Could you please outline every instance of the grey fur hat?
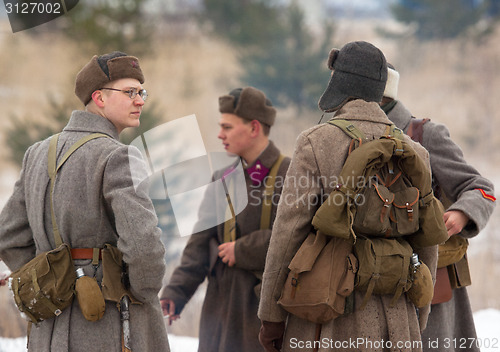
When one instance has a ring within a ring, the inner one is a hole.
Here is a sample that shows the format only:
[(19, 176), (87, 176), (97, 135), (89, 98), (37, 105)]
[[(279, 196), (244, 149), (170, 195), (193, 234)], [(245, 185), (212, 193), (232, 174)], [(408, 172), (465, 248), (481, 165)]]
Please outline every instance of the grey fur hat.
[(358, 98), (367, 101), (380, 102), (383, 96), (385, 86), (387, 79), (387, 65), (386, 60), (382, 52), (370, 43), (362, 41), (356, 41), (344, 45), (341, 50), (333, 49), (329, 52), (328, 65), (329, 69), (333, 70), (333, 74), (325, 91), (319, 101), (319, 107), (322, 111), (329, 112), (336, 111), (349, 100)]

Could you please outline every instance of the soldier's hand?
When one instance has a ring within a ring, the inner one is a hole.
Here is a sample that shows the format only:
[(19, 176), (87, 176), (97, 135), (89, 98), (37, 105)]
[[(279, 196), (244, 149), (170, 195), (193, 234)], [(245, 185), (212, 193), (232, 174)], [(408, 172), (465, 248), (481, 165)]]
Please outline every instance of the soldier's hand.
[(466, 226), (469, 221), (468, 216), (461, 211), (457, 210), (452, 210), (444, 213), (444, 220), (448, 233), (449, 237), (458, 233), (462, 231), (462, 229)]
[(180, 318), (180, 314), (175, 314), (175, 304), (172, 299), (165, 298), (161, 299), (160, 298), (161, 307), (163, 312), (164, 318), (168, 318), (168, 324), (171, 325), (173, 320), (174, 321)]
[(10, 274), (11, 273), (5, 272), (0, 272), (0, 286), (3, 286), (7, 284), (8, 278)]
[(221, 258), (224, 263), (231, 267), (235, 265), (236, 262), (235, 257), (235, 242), (233, 241), (234, 242), (229, 242), (221, 244), (218, 248), (219, 250), (218, 256)]

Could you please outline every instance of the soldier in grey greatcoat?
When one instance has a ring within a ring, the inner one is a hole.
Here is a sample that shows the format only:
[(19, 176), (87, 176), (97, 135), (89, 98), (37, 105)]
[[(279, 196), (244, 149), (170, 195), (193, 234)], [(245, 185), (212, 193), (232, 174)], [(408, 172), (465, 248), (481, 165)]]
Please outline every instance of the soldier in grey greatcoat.
[[(73, 111), (68, 123), (60, 135), (57, 147), (58, 161), (79, 138), (98, 132), (111, 137), (91, 140), (73, 153), (58, 172), (53, 193), (53, 203), (56, 222), (63, 241), (73, 249), (82, 249), (103, 248), (106, 243), (116, 246), (123, 253), (123, 261), (127, 264), (131, 292), (143, 305), (130, 305), (131, 350), (145, 352), (170, 351), (158, 295), (165, 270), (164, 254), (165, 249), (160, 239), (161, 230), (157, 226), (157, 220), (152, 203), (143, 187), (135, 187), (132, 175), (144, 175), (146, 171), (139, 151), (118, 141), (119, 134), (125, 128), (138, 126), (146, 94), (142, 87), (144, 78), (137, 58), (118, 52), (91, 58), (77, 75), (75, 93), (86, 107), (84, 111)], [(48, 162), (49, 138), (31, 146), (25, 154), (20, 177), (8, 202), (0, 215), (0, 256), (11, 270), (16, 270), (41, 253), (55, 248), (50, 208)], [(32, 325), (27, 350), (37, 352), (122, 351), (122, 327), (116, 303), (107, 300), (104, 316), (96, 322), (87, 321), (82, 314), (78, 302), (76, 298), (59, 316)], [(92, 258), (74, 259), (74, 265), (83, 268), (86, 275), (102, 280), (102, 264), (92, 265)]]
[[(228, 222), (192, 235), (183, 252), (180, 265), (176, 268), (169, 282), (162, 291), (160, 296), (165, 315), (169, 315), (171, 321), (177, 318), (200, 284), (207, 278), (208, 284), (202, 309), (198, 351), (217, 352), (256, 352), (262, 349), (258, 340), (260, 324), (257, 314), (259, 289), (266, 256), (279, 197), (290, 158), (280, 156), (280, 152), (268, 136), (275, 119), (276, 111), (263, 92), (253, 87), (237, 88), (219, 99), (219, 108), (221, 115), (219, 122), (220, 130), (218, 137), (222, 142), (227, 153), (241, 157), (246, 185), (246, 189), (240, 190), (248, 195), (248, 203), (242, 212), (236, 214), (234, 226), (229, 226), (233, 231), (228, 230)], [(278, 167), (271, 207), (268, 214), (270, 221), (269, 225), (262, 229), (261, 218), (266, 215), (262, 212), (267, 178), (273, 167)], [(204, 200), (211, 203), (225, 204), (217, 206), (217, 210), (223, 213), (227, 211), (226, 196), (213, 200), (207, 195)], [(224, 179), (231, 169), (215, 172), (214, 180)], [(200, 212), (200, 220), (210, 209), (202, 205)]]
[[(485, 226), (495, 207), (494, 188), (493, 184), (479, 173), (474, 167), (467, 163), (459, 146), (454, 143), (446, 126), (429, 121), (422, 125), (421, 142), (422, 146), (429, 152), (433, 181), (450, 204), (444, 214), (449, 236), (461, 236), (468, 239), (476, 236)], [(424, 342), (424, 351), (436, 351), (449, 352), (461, 350), (459, 342), (461, 338), (467, 339), (467, 351), (480, 351), (473, 339), (477, 338), (470, 304), (466, 287), (460, 287), (452, 290), (452, 295), (449, 301), (432, 305), (427, 327), (422, 334), (422, 341), (438, 341), (439, 345), (431, 346)], [(412, 120), (412, 114), (400, 101), (396, 100), (399, 78), (399, 74), (394, 68), (389, 68), (389, 77), (382, 103), (382, 108), (392, 122), (406, 133)]]
[[(354, 291), (354, 312), (339, 317), (322, 325), (319, 332), (316, 324), (288, 313), (277, 303), (289, 271), (288, 265), (303, 242), (313, 229), (311, 222), (320, 205), (316, 200), (332, 192), (336, 183), (323, 180), (336, 180), (347, 157), (351, 138), (340, 129), (324, 122), (301, 133), (298, 137), (279, 206), (265, 267), (258, 315), (262, 321), (261, 340), (267, 351), (311, 351), (315, 346), (321, 351), (421, 351), (419, 318), (424, 324), (427, 314), (424, 309), (418, 318), (415, 307), (404, 294), (391, 306), (392, 295), (372, 295), (364, 309), (359, 309), (366, 292)], [(382, 97), (387, 77), (386, 60), (381, 51), (368, 42), (353, 42), (345, 45), (340, 51), (333, 49), (329, 57), (329, 68), (333, 71), (331, 80), (319, 103), (320, 109), (326, 112), (336, 111), (335, 117), (350, 121), (370, 139), (378, 139), (391, 123), (378, 104)], [(437, 245), (418, 252), (420, 258), (435, 272), (437, 257)], [(405, 136), (405, 140), (428, 164), (428, 155), (422, 147)]]

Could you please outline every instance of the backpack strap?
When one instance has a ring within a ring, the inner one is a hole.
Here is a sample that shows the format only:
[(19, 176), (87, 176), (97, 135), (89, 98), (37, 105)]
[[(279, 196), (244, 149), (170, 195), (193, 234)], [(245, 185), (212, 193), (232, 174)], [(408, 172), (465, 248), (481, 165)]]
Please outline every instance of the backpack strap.
[(403, 139), (404, 141), (404, 132), (400, 129), (394, 124), (392, 124), (387, 126), (385, 136), (387, 137), (391, 137), (402, 141)]
[(370, 297), (371, 297), (376, 284), (380, 278), (381, 260), (380, 256), (375, 256), (375, 265), (374, 270), (368, 284), (366, 292), (362, 302), (359, 308), (361, 310), (363, 310), (366, 306), (368, 302)]
[[(354, 140), (358, 140), (360, 146), (362, 143), (362, 141), (366, 140), (364, 133), (355, 126), (351, 121), (340, 119), (332, 119), (327, 122), (331, 124), (338, 127)], [(390, 138), (394, 138), (398, 140), (404, 140), (403, 134), (404, 135), (403, 131), (393, 124), (389, 125), (388, 124), (384, 133), (383, 137)]]
[(53, 204), (53, 194), (56, 175), (58, 171), (70, 156), (79, 148), (84, 144), (93, 139), (105, 137), (112, 138), (107, 135), (102, 133), (96, 133), (85, 136), (72, 145), (68, 151), (64, 155), (58, 165), (57, 162), (57, 144), (60, 134), (60, 133), (51, 137), (49, 142), (48, 159), (48, 172), (50, 180), (50, 197), (51, 215), (53, 227), (53, 231), (56, 248), (60, 246), (63, 242), (56, 222), (55, 214)]
[(265, 184), (265, 188), (263, 196), (263, 202), (262, 206), (261, 215), (260, 228), (261, 230), (270, 228), (271, 218), (272, 199), (274, 192), (275, 184), (275, 180), (279, 169), (285, 157), (281, 153), (277, 160), (273, 165), (266, 180)]
[(366, 138), (362, 131), (357, 128), (353, 123), (347, 120), (341, 119), (332, 119), (327, 122), (332, 125), (336, 126), (346, 133), (352, 139), (351, 143), (349, 147), (349, 155), (351, 151), (357, 147), (359, 147)]

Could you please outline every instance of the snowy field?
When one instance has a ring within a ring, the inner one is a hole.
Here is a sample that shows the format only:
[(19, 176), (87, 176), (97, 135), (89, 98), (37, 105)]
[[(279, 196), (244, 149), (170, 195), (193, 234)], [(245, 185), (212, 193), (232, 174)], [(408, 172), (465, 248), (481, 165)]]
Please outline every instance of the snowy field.
[[(197, 339), (189, 337), (177, 336), (169, 335), (170, 346), (171, 348), (171, 352), (197, 352), (198, 347), (198, 343)], [(26, 352), (26, 338), (22, 337), (24, 338), (10, 339), (0, 338), (0, 352)]]
[[(500, 310), (489, 309), (479, 311), (474, 314), (478, 339), (484, 345), (481, 349), (482, 352), (500, 352)], [(172, 352), (196, 352), (198, 345), (197, 339), (188, 337), (177, 336), (169, 335), (170, 344)], [(8, 339), (0, 338), (0, 352), (26, 352), (26, 338), (12, 339)], [(485, 345), (489, 343), (489, 347)]]

